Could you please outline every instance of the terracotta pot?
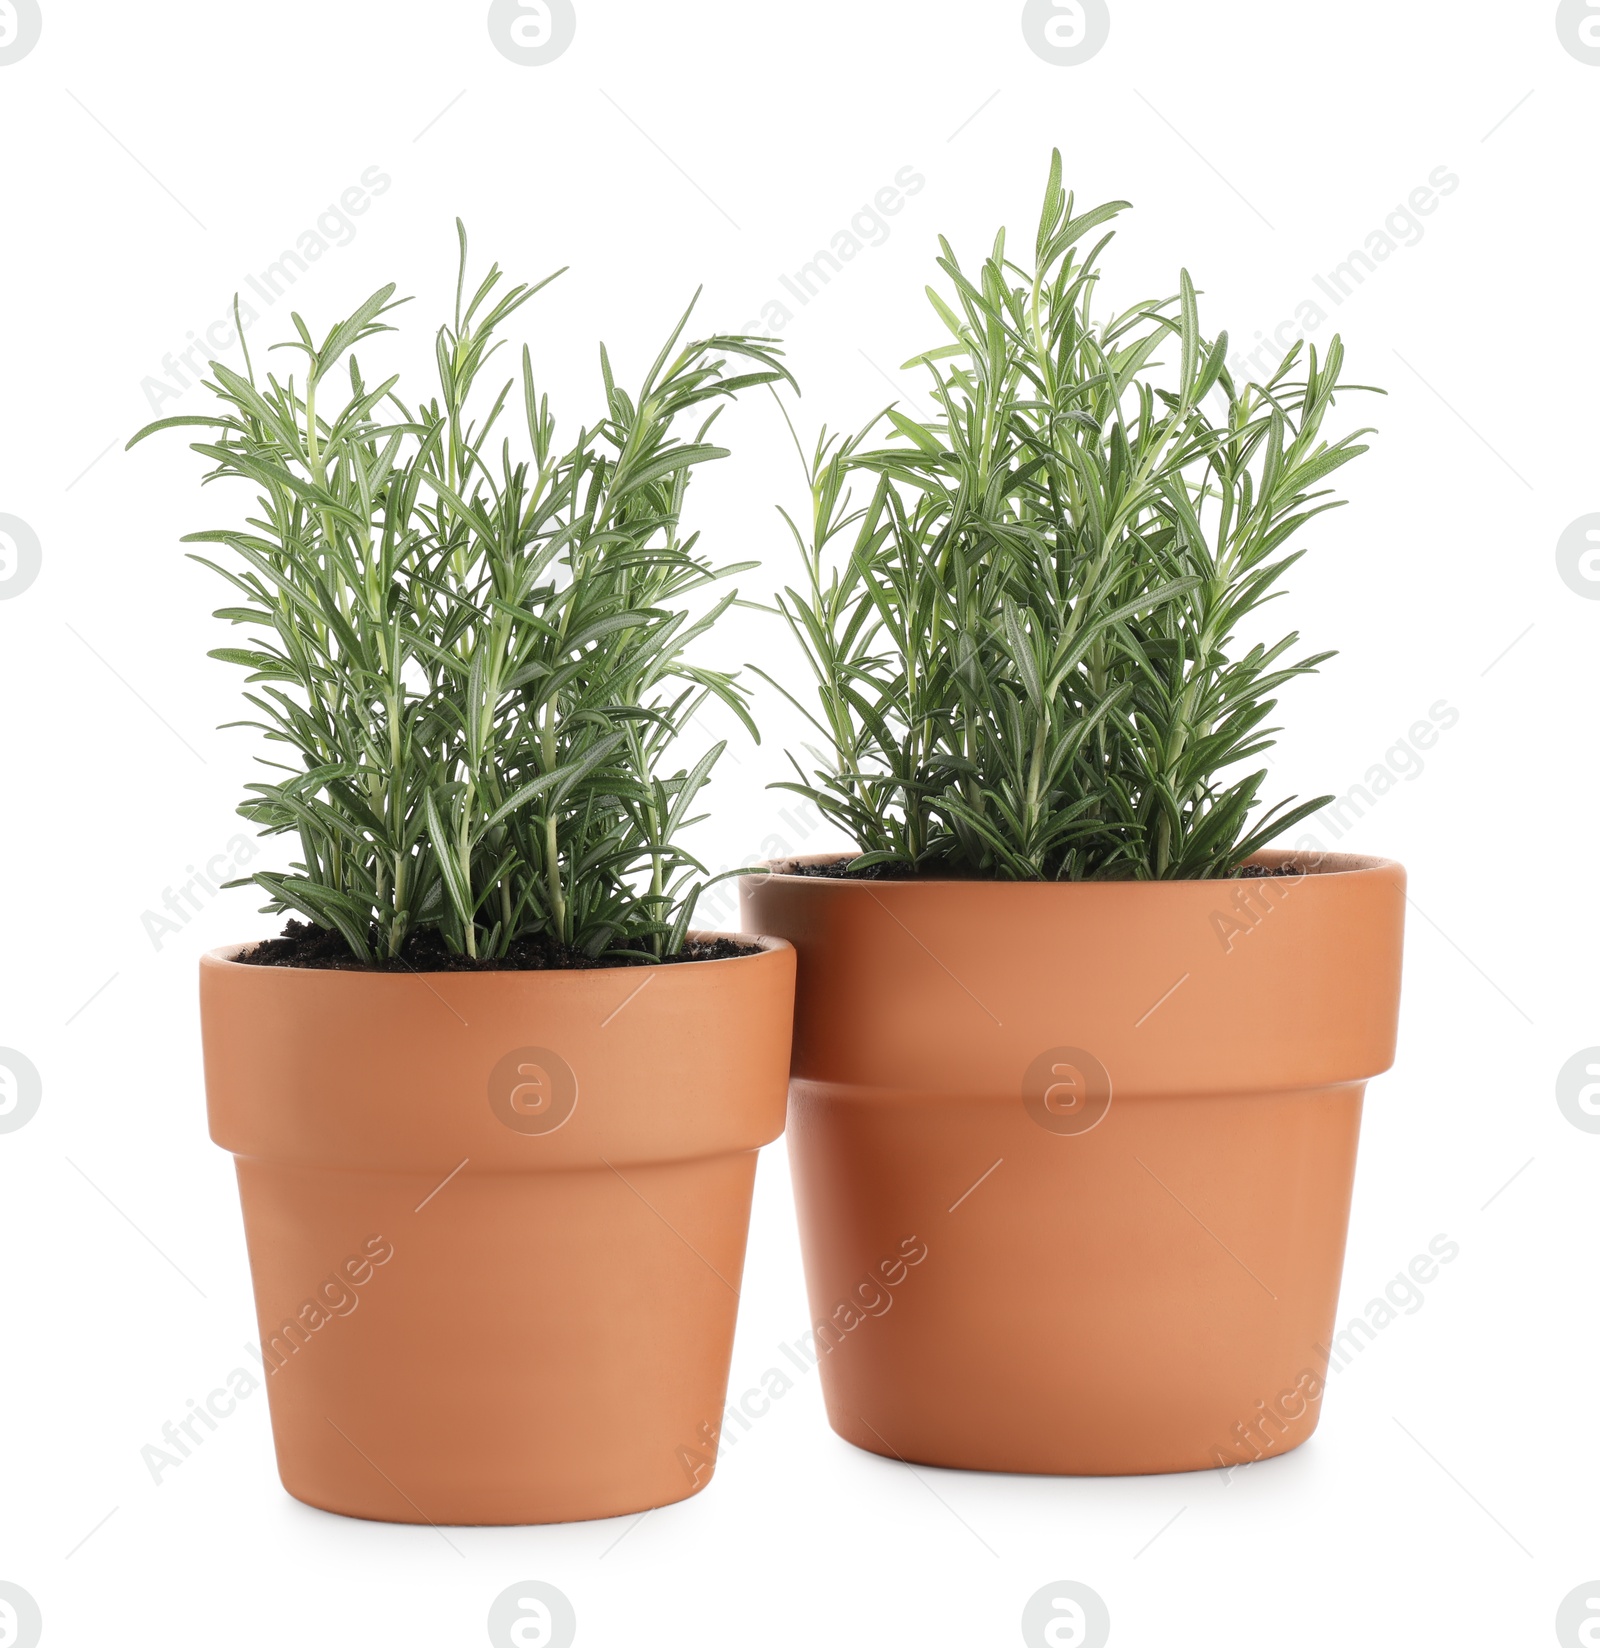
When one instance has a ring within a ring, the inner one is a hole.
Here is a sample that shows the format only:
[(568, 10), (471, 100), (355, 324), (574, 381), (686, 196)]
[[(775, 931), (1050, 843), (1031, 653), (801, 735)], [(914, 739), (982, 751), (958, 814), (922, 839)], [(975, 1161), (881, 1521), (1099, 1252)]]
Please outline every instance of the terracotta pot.
[(685, 1499), (709, 1480), (724, 1401), (758, 1148), (782, 1132), (795, 957), (782, 941), (762, 941), (762, 954), (726, 960), (580, 972), (395, 975), (250, 967), (216, 951), (200, 964), (206, 1075), (212, 1138), (236, 1157), (280, 1474), (291, 1495), (327, 1510), (386, 1521), (478, 1524), (546, 1522), (610, 1516)]
[(1306, 1440), (1317, 1422), (1339, 1287), (1365, 1081), (1393, 1062), (1400, 977), (1405, 872), (1389, 861), (1324, 854), (1312, 874), (1238, 881), (1068, 884), (838, 880), (775, 874), (743, 883), (746, 923), (796, 945), (799, 973), (788, 1139), (823, 1384), (833, 1429), (862, 1449), (927, 1464), (1020, 1472), (1127, 1474), (1208, 1468), (1280, 1453)]

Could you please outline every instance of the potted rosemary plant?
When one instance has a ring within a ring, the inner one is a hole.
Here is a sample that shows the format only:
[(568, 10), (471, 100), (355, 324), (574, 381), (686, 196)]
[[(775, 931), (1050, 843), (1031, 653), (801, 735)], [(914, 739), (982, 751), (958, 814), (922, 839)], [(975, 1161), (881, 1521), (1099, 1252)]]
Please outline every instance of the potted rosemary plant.
[(696, 934), (691, 922), (705, 873), (681, 842), (722, 747), (674, 768), (672, 746), (708, 694), (749, 720), (736, 680), (685, 655), (734, 597), (699, 598), (738, 567), (715, 567), (681, 526), (686, 490), (698, 466), (726, 454), (706, 439), (718, 402), (786, 375), (773, 349), (739, 336), (683, 342), (686, 315), (634, 394), (620, 388), (603, 349), (604, 415), (562, 440), (524, 347), (519, 382), (478, 387), (500, 328), (538, 289), (489, 275), (469, 289), (464, 231), (455, 315), (436, 338), (437, 386), (417, 404), (392, 377), (367, 377), (353, 352), (389, 327), (394, 287), (386, 287), (317, 342), (296, 315), (298, 372), (282, 377), (212, 363), (213, 412), (150, 426), (199, 425), (210, 479), (243, 480), (256, 496), (248, 523), (192, 534), (234, 593), (220, 614), (249, 637), (212, 655), (246, 669), (254, 721), (282, 757), (240, 808), (267, 835), (297, 842), (298, 862), (250, 877), (289, 923), (282, 938), (210, 954), (200, 969), (211, 1134), (236, 1156), (280, 1470), (290, 1494), (331, 1511), (400, 1522), (521, 1523), (608, 1516), (683, 1499), (709, 1477), (678, 1462), (722, 1412), (757, 1151), (782, 1130), (795, 960), (788, 944)]
[[(1267, 844), (1323, 802), (1260, 806), (1276, 693), (1328, 656), (1293, 657), (1297, 637), (1240, 643), (1298, 556), (1291, 543), (1332, 502), (1323, 483), (1364, 449), (1360, 433), (1322, 435), (1340, 385), (1342, 349), (1292, 351), (1264, 384), (1235, 382), (1224, 336), (1204, 336), (1188, 274), (1173, 297), (1100, 314), (1100, 260), (1121, 202), (1077, 213), (1055, 156), (1031, 258), (1014, 262), (1003, 237), (973, 274), (943, 245), (950, 296), (931, 295), (950, 340), (921, 357), (938, 414), (924, 423), (891, 409), (892, 437), (818, 442), (808, 527), (796, 529), (807, 577), (779, 601), (817, 680), (815, 767), (791, 783), (858, 844), (854, 855), (781, 864), (743, 884), (746, 920), (797, 945), (799, 966), (789, 1141), (812, 1305), (832, 1426), (863, 1449), (944, 1466), (1081, 1474), (1161, 1472), (1248, 1461), (1301, 1443), (1317, 1423), (1340, 1275), (1364, 1085), (1394, 1056), (1401, 954), (1404, 872), (1382, 859), (1295, 856)], [(879, 1320), (857, 1286), (911, 1234), (928, 1255)]]

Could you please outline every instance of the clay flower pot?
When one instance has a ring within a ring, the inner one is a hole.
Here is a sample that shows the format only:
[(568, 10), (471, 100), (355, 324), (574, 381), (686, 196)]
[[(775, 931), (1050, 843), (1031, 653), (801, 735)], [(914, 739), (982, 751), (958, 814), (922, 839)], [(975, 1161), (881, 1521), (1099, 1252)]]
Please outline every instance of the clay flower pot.
[[(794, 943), (799, 969), (788, 1139), (814, 1327), (830, 1421), (839, 1435), (870, 1452), (948, 1467), (1070, 1474), (1128, 1474), (1200, 1469), (1275, 1455), (1306, 1441), (1317, 1424), (1340, 1281), (1365, 1082), (1393, 1062), (1400, 978), (1405, 872), (1388, 860), (1324, 855), (1308, 874), (1233, 881), (1049, 884), (821, 879), (779, 873), (743, 882), (746, 924)], [(894, 1263), (908, 1240), (924, 1255), (910, 1271)], [(1263, 866), (1293, 861), (1282, 852), (1258, 855)]]
[(291, 1495), (326, 1510), (387, 1521), (476, 1524), (546, 1522), (610, 1516), (680, 1501), (708, 1482), (723, 1409), (758, 1148), (783, 1130), (795, 955), (782, 941), (762, 941), (760, 954), (735, 959), (589, 971), (403, 975), (253, 967), (215, 951), (200, 966), (210, 1132), (236, 1158), (280, 1474)]

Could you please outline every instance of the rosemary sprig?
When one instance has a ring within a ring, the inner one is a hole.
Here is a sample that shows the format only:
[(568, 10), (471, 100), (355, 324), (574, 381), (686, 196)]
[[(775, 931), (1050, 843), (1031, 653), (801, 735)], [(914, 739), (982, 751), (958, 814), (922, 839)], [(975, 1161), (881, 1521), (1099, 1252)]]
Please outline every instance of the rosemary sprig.
[(941, 240), (948, 294), (927, 292), (951, 339), (906, 364), (926, 367), (937, 415), (923, 422), (889, 408), (889, 444), (869, 446), (880, 420), (848, 440), (822, 435), (809, 459), (810, 519), (791, 524), (806, 576), (776, 602), (809, 662), (819, 695), (812, 771), (783, 786), (808, 796), (861, 847), (858, 864), (891, 863), (1010, 879), (1221, 877), (1329, 798), (1259, 809), (1265, 771), (1235, 772), (1271, 746), (1276, 692), (1332, 655), (1287, 658), (1298, 635), (1238, 652), (1234, 639), (1298, 558), (1288, 541), (1335, 502), (1321, 483), (1364, 450), (1363, 430), (1326, 442), (1320, 432), (1340, 386), (1344, 348), (1335, 336), (1324, 359), (1296, 344), (1265, 384), (1236, 383), (1226, 365), (1227, 337), (1202, 334), (1195, 289), (1186, 270), (1174, 295), (1094, 318), (1101, 259), (1122, 201), (1077, 213), (1054, 154), (1030, 267), (1008, 258), (1004, 230), (975, 276)]
[[(298, 315), (288, 349), (304, 358), (299, 380), (211, 363), (216, 412), (159, 420), (133, 438), (184, 425), (208, 432), (193, 448), (213, 465), (205, 479), (242, 479), (256, 491), (256, 512), (242, 525), (197, 532), (184, 541), (225, 548), (226, 558), (200, 556), (236, 593), (218, 616), (249, 631), (248, 641), (211, 654), (246, 669), (253, 726), (288, 754), (239, 809), (267, 835), (295, 835), (301, 856), (290, 870), (257, 873), (271, 912), (296, 911), (340, 935), (367, 962), (401, 957), (408, 935), (434, 928), (456, 954), (493, 959), (530, 936), (587, 953), (660, 957), (680, 950), (707, 872), (679, 842), (723, 745), (689, 767), (669, 770), (669, 750), (707, 697), (719, 697), (755, 732), (735, 677), (691, 662), (686, 652), (735, 598), (696, 599), (746, 566), (715, 566), (681, 528), (687, 486), (698, 467), (728, 454), (707, 439), (723, 398), (788, 376), (771, 344), (732, 335), (685, 342), (686, 312), (633, 395), (620, 388), (602, 348), (606, 415), (563, 446), (525, 347), (519, 382), (478, 389), (503, 325), (544, 285), (506, 284), (497, 265), (468, 293), (466, 232), (458, 225), (461, 263), (453, 320), (436, 334), (437, 390), (413, 411), (392, 376), (370, 383), (353, 351), (390, 327), (395, 288), (386, 286), (317, 342)], [(498, 433), (507, 408), (520, 402), (520, 429)]]

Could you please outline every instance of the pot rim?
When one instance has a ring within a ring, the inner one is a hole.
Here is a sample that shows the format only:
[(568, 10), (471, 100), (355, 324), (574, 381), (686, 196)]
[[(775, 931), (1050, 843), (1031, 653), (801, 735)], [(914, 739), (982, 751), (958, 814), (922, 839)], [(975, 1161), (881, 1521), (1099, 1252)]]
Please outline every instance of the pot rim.
[(692, 930), (687, 937), (699, 940), (727, 939), (757, 946), (762, 954), (715, 958), (687, 962), (622, 964), (610, 967), (517, 969), (513, 968), (450, 971), (413, 969), (397, 972), (366, 968), (254, 967), (238, 961), (237, 956), (268, 940), (259, 939), (221, 946), (201, 954), (201, 965), (270, 976), (297, 975), (371, 980), (448, 979), (455, 981), (488, 978), (584, 978), (649, 970), (653, 965), (692, 969), (722, 967), (761, 962), (766, 955), (794, 948), (787, 939), (746, 933)]
[[(764, 861), (762, 872), (741, 877), (741, 883), (781, 882), (831, 888), (895, 887), (1001, 889), (1158, 889), (1217, 885), (1238, 878), (1210, 877), (1159, 880), (1105, 879), (1075, 881), (1019, 881), (974, 877), (879, 877), (871, 880), (797, 875), (785, 867), (840, 863), (860, 855), (846, 851), (833, 851)], [(1291, 849), (1266, 848), (1250, 856), (1244, 863), (1269, 867), (1306, 860), (1304, 875), (1330, 878), (1381, 873), (1404, 867), (1388, 857), (1321, 851), (1307, 855)]]

